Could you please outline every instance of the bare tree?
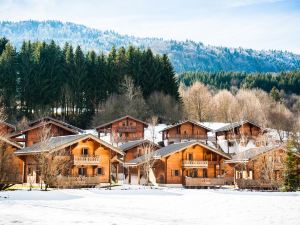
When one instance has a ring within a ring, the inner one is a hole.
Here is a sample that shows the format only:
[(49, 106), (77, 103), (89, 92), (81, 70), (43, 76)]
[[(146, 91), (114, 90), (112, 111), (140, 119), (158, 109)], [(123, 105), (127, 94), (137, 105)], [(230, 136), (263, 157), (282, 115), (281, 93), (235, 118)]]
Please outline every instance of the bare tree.
[(155, 149), (156, 151), (155, 145), (151, 142), (147, 142), (143, 144), (141, 148), (142, 150), (144, 155), (142, 156), (143, 158), (142, 170), (144, 178), (145, 178), (145, 185), (149, 185), (150, 183), (150, 175), (156, 160), (155, 157), (156, 154)]
[(155, 149), (156, 151), (155, 142), (156, 137), (155, 128), (157, 124), (158, 120), (159, 119), (155, 116), (154, 115), (151, 119), (150, 123), (151, 137), (152, 141), (148, 142), (144, 142), (141, 148), (143, 156), (143, 160), (142, 169), (146, 184), (147, 185), (149, 185), (150, 181), (150, 174), (152, 170), (155, 163)]
[(192, 119), (200, 121), (210, 120), (212, 116), (210, 112), (212, 100), (212, 96), (207, 87), (203, 84), (199, 82), (195, 82), (192, 86), (185, 89), (183, 88), (180, 89), (181, 93), (180, 93), (183, 100), (185, 111), (186, 114), (189, 119)]
[(50, 149), (51, 127), (44, 125), (42, 130), (40, 134), (39, 151), (41, 151), (37, 154), (35, 156), (38, 166), (39, 173), (40, 175), (41, 189), (43, 189), (42, 183), (44, 183), (44, 190), (46, 191), (49, 186), (57, 186), (57, 180), (58, 176), (63, 174), (67, 171), (69, 167), (70, 159), (66, 154), (64, 150), (57, 151), (55, 152), (51, 152)]
[(29, 124), (28, 126), (29, 123), (27, 117), (23, 116), (19, 122), (18, 121), (17, 128), (19, 130), (23, 130), (27, 128), (28, 128)]
[(157, 116), (162, 123), (173, 123), (178, 121), (182, 119), (182, 115), (183, 115), (182, 111), (182, 107), (181, 103), (176, 101), (174, 98), (169, 95), (167, 95), (162, 92), (154, 92), (148, 97), (147, 101), (146, 101), (150, 111), (151, 116), (155, 115), (156, 116)]
[(226, 90), (222, 90), (217, 93), (217, 94), (213, 96), (213, 107), (216, 109), (214, 111), (212, 110), (214, 117), (214, 121), (225, 122), (230, 122), (236, 119), (235, 117), (236, 115), (236, 110), (238, 107), (238, 103), (236, 99), (232, 94), (232, 93)]
[(143, 119), (147, 118), (148, 113), (148, 109), (141, 90), (140, 87), (135, 87), (133, 81), (130, 77), (126, 77), (122, 85), (122, 94), (114, 94), (108, 97), (104, 103), (99, 106), (101, 107), (95, 111), (99, 112), (94, 116), (93, 123), (96, 126), (103, 123), (107, 122), (119, 117), (126, 115), (130, 115), (137, 118)]

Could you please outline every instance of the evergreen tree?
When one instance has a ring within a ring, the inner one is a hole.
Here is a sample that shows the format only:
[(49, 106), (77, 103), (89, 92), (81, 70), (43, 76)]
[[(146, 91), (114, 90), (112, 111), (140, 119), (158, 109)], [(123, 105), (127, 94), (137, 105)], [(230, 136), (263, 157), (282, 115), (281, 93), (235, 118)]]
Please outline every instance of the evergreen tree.
[(270, 93), (270, 94), (274, 101), (278, 102), (279, 100), (280, 102), (280, 95), (279, 90), (275, 87), (273, 87)]
[(285, 162), (285, 169), (284, 186), (284, 190), (287, 191), (295, 191), (298, 189), (299, 185), (299, 177), (297, 169), (296, 158), (294, 154), (294, 147), (292, 141), (293, 140), (288, 140), (287, 145), (287, 156)]

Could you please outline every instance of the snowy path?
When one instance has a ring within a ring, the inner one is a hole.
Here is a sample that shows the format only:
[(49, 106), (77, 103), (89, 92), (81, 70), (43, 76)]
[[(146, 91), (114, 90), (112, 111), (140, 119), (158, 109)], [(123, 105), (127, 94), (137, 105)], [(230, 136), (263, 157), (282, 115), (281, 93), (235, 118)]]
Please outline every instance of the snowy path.
[(237, 224), (242, 225), (259, 224), (266, 225), (270, 224), (291, 225), (298, 225), (300, 220), (300, 193), (269, 193), (243, 192), (224, 190), (191, 190), (173, 189), (151, 190), (140, 189), (136, 190), (105, 190), (91, 189), (89, 190), (58, 190), (46, 192), (36, 191), (22, 191), (0, 192), (0, 225), (5, 224), (86, 224), (117, 225), (135, 224), (140, 225), (149, 224), (153, 225), (162, 224), (168, 224), (172, 225), (183, 224), (193, 225), (191, 224), (232, 225)]

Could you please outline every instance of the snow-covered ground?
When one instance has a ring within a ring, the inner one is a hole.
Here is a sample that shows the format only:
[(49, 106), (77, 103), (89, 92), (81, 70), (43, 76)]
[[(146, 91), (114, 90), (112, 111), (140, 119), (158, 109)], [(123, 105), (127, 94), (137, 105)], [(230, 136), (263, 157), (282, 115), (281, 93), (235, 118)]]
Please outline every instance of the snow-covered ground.
[(114, 224), (126, 225), (165, 224), (180, 225), (185, 224), (236, 225), (265, 225), (270, 224), (277, 225), (298, 225), (300, 220), (300, 193), (277, 193), (255, 192), (243, 192), (232, 190), (216, 190), (158, 189), (151, 189), (135, 186), (130, 189), (122, 187), (112, 190), (97, 189), (73, 190), (54, 190), (46, 192), (38, 191), (14, 191), (0, 192), (0, 224), (41, 224), (45, 225), (50, 224), (93, 224), (110, 225)]

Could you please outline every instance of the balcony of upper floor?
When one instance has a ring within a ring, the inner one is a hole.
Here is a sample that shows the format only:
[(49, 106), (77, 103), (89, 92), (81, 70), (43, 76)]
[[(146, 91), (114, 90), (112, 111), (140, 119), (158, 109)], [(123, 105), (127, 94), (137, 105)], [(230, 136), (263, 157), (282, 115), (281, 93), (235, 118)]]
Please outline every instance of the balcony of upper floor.
[(203, 187), (216, 186), (231, 185), (234, 183), (234, 179), (230, 177), (229, 178), (221, 177), (211, 178), (193, 177), (185, 177), (185, 186), (188, 187)]
[(81, 156), (73, 156), (74, 164), (75, 165), (99, 165), (101, 161), (101, 157), (99, 156), (79, 155)]
[(133, 133), (137, 131), (136, 127), (132, 126), (121, 126), (117, 128), (117, 132), (122, 133)]
[(209, 165), (215, 165), (219, 166), (219, 162), (217, 161), (200, 160), (183, 160), (182, 164), (183, 168), (208, 168)]
[(184, 160), (182, 163), (183, 168), (207, 168), (208, 166), (208, 161), (202, 161), (188, 160)]

